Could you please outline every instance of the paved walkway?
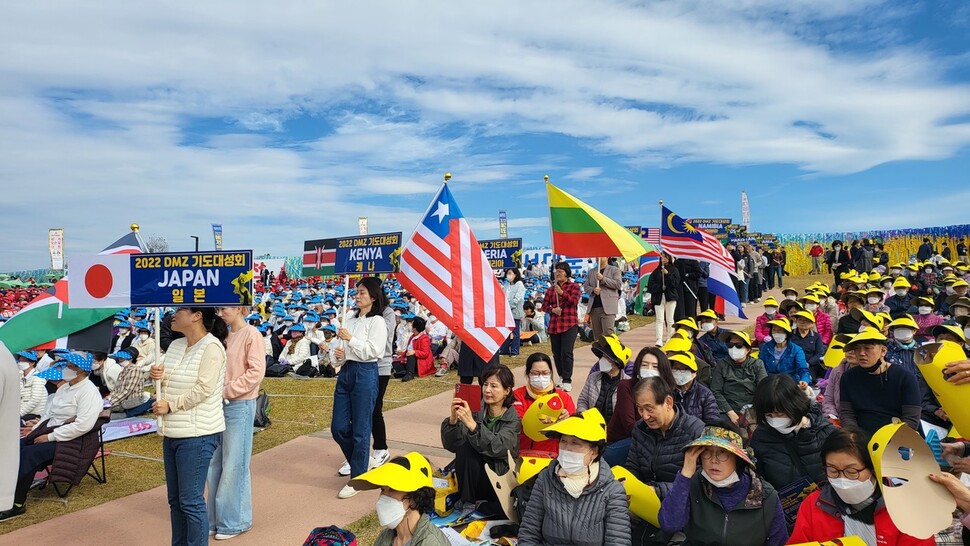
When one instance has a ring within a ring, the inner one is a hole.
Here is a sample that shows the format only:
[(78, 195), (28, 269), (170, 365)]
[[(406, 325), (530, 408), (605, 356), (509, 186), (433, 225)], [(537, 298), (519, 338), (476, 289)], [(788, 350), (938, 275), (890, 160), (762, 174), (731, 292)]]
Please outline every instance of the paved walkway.
[[(363, 492), (349, 500), (337, 500), (336, 493), (348, 481), (335, 473), (345, 458), (326, 430), (300, 437), (254, 456), (252, 462), (255, 519), (253, 529), (227, 543), (234, 546), (276, 544), (301, 544), (312, 528), (333, 524), (345, 526), (373, 511), (378, 495), (376, 491)], [(136, 545), (162, 545), (170, 543), (170, 526), (166, 492), (163, 486), (49, 520), (0, 536), (0, 545), (62, 543), (74, 546)], [(452, 456), (440, 447), (439, 427), (448, 410), (452, 394), (445, 392), (390, 411), (385, 414), (390, 449), (393, 455), (416, 451), (424, 453), (437, 468), (447, 463)], [(577, 349), (573, 388), (574, 398), (581, 391), (588, 371), (597, 360), (586, 346)], [(643, 346), (652, 346), (656, 341), (654, 324), (622, 333), (623, 342), (632, 349), (634, 356)], [(746, 320), (730, 318), (721, 324), (728, 329), (747, 328), (763, 310), (760, 305), (744, 309), (750, 318)], [(524, 367), (516, 370), (516, 384), (525, 384)], [(81, 487), (95, 487), (86, 480)], [(36, 503), (31, 509), (43, 509)], [(222, 544), (211, 539), (210, 544)]]

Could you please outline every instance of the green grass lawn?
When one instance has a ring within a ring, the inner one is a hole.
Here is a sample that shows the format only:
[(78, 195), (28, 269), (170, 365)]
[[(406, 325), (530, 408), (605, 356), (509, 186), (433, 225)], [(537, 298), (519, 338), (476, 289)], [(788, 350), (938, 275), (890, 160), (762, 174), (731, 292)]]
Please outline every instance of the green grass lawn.
[[(161, 437), (152, 434), (112, 442), (106, 445), (108, 482), (102, 486), (87, 477), (70, 493), (68, 505), (61, 503), (52, 488), (32, 491), (28, 497), (28, 514), (5, 523), (0, 523), (0, 535), (42, 521), (156, 487), (165, 483), (162, 459)], [(272, 425), (254, 436), (254, 453), (258, 453), (303, 435), (329, 428), (335, 379), (319, 379), (303, 380), (284, 378), (265, 378), (262, 386), (270, 396)], [(393, 409), (453, 388), (455, 381), (447, 379), (425, 378), (408, 382), (390, 381), (385, 397), (385, 409)], [(549, 343), (531, 346), (523, 346), (521, 354), (514, 358), (502, 357), (502, 363), (514, 368), (523, 365), (528, 355), (538, 351), (549, 352)], [(379, 529), (372, 514), (354, 524), (356, 529), (374, 528), (373, 537)], [(631, 326), (638, 327), (652, 322), (653, 318), (630, 316)], [(365, 540), (362, 544), (373, 543)]]

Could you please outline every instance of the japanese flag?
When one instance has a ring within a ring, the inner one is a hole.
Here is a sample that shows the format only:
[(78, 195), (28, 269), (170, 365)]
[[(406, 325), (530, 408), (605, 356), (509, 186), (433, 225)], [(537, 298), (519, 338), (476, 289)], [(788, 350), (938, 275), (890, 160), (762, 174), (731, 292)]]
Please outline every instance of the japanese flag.
[(118, 255), (91, 255), (71, 256), (69, 263), (69, 271), (70, 279), (68, 297), (68, 302), (71, 308), (116, 308), (131, 307), (131, 290), (130, 265), (132, 257), (126, 253)]

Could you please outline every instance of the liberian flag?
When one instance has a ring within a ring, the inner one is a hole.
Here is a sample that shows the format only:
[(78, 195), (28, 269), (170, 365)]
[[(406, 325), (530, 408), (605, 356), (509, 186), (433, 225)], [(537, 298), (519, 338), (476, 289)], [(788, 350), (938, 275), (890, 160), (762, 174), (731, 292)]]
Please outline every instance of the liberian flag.
[[(74, 309), (68, 305), (68, 279), (65, 277), (56, 282), (47, 293), (41, 294), (7, 321), (0, 326), (0, 340), (12, 353), (56, 342), (104, 321), (110, 324), (113, 315), (121, 310), (120, 308)], [(145, 251), (137, 232), (131, 232), (103, 250), (101, 254), (131, 254)], [(107, 331), (107, 338), (103, 343), (93, 338), (83, 343), (91, 347), (74, 347), (79, 349), (96, 350), (102, 346), (106, 348), (110, 343), (111, 327), (91, 330), (98, 333), (95, 337), (101, 337), (101, 332)]]
[(478, 242), (454, 200), (447, 185), (443, 185), (402, 251), (400, 272), (398, 279), (402, 287), (417, 298), (483, 360), (490, 361), (515, 326), (509, 304)]

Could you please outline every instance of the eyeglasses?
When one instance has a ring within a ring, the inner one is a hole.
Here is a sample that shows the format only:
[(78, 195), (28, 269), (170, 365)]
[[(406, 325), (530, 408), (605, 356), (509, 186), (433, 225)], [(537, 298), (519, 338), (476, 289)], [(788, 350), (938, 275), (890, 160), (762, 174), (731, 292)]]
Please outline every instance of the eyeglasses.
[(732, 343), (728, 344), (729, 349), (730, 348), (738, 349), (747, 348), (747, 347), (748, 346), (743, 343)]
[(849, 467), (841, 470), (827, 465), (825, 468), (826, 475), (830, 478), (835, 478), (844, 477), (853, 480), (857, 480), (863, 472), (867, 471), (869, 469), (858, 469)]
[(730, 454), (726, 451), (722, 449), (708, 449), (701, 453), (701, 459), (707, 461), (714, 460), (717, 462), (726, 462), (728, 459)]

